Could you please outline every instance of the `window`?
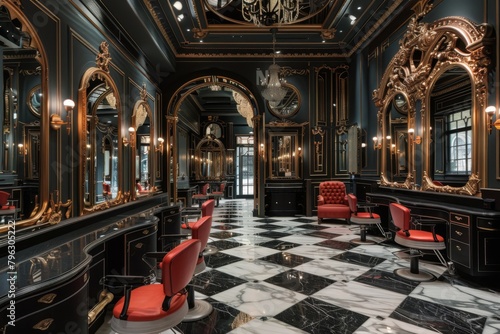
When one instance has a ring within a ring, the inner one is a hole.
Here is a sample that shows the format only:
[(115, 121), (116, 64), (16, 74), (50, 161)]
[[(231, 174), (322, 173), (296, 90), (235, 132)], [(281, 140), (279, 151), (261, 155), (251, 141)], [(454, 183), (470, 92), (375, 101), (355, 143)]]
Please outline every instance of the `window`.
[(447, 148), (446, 153), (446, 174), (465, 175), (469, 175), (471, 171), (472, 163), (471, 155), (472, 151), (471, 113), (470, 109), (454, 112), (447, 116), (447, 128), (445, 136), (446, 136)]

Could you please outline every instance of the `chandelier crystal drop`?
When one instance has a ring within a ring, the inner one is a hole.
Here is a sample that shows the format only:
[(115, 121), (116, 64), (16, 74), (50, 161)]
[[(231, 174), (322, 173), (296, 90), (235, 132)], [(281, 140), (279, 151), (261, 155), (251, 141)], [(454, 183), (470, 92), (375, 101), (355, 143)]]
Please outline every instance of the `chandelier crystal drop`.
[(274, 63), (269, 66), (269, 76), (265, 85), (266, 87), (262, 92), (263, 97), (272, 105), (278, 105), (285, 96), (287, 92), (286, 88), (282, 87), (280, 78), (279, 77), (280, 66)]
[(276, 52), (275, 48), (276, 36), (276, 31), (278, 31), (274, 28), (271, 30), (273, 38), (273, 64), (269, 66), (267, 79), (260, 84), (266, 88), (260, 92), (264, 98), (268, 101), (271, 107), (275, 107), (279, 105), (279, 104), (287, 94), (287, 88), (282, 86), (282, 80), (280, 77), (280, 66), (276, 64), (275, 59)]

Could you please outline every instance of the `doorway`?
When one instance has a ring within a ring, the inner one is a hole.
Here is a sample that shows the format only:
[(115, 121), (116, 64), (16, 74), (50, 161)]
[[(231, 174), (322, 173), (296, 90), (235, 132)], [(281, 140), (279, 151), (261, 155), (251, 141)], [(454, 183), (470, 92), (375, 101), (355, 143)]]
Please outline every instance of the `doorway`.
[(236, 198), (254, 198), (254, 139), (253, 135), (236, 136), (236, 169), (235, 174)]

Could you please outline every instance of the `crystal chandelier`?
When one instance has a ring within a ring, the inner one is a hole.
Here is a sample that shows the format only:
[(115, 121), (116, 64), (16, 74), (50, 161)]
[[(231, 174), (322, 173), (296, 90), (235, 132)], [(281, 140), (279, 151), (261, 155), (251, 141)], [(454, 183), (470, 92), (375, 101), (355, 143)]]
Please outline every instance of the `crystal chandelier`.
[(260, 84), (266, 87), (261, 93), (263, 97), (268, 101), (271, 107), (276, 107), (282, 100), (286, 96), (287, 92), (286, 88), (282, 86), (282, 80), (279, 75), (280, 70), (280, 66), (275, 63), (275, 34), (276, 30), (274, 29), (272, 30), (273, 36), (273, 64), (269, 66), (267, 79)]
[(242, 0), (242, 14), (245, 21), (251, 22), (259, 26), (263, 25), (268, 26), (275, 24), (287, 24), (295, 22), (300, 14), (299, 0)]

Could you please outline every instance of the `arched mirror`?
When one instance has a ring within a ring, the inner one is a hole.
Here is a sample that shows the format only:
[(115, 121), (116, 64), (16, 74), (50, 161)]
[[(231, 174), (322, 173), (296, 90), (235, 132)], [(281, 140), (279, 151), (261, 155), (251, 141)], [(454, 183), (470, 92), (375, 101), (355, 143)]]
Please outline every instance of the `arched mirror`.
[(298, 89), (294, 85), (287, 83), (283, 83), (282, 86), (287, 89), (287, 93), (283, 99), (277, 103), (272, 103), (267, 100), (267, 107), (271, 114), (276, 117), (280, 119), (287, 119), (292, 117), (297, 114), (300, 109), (301, 101), (300, 93)]
[[(8, 192), (17, 212), (16, 230), (34, 224), (42, 224), (46, 222), (44, 214), (48, 207), (49, 192), (48, 187), (48, 157), (49, 127), (48, 122), (41, 123), (42, 116), (48, 113), (47, 102), (42, 97), (47, 91), (47, 57), (36, 30), (31, 24), (18, 5), (3, 1), (0, 10), (2, 19), (2, 30), (11, 31), (10, 39), (3, 41), (0, 51), (2, 58), (3, 74), (0, 82), (2, 94), (2, 103), (0, 103), (0, 117), (2, 125), (0, 167), (2, 176), (2, 191)], [(37, 106), (37, 113), (33, 114), (27, 102), (36, 86), (37, 98), (34, 102)], [(0, 227), (0, 232), (4, 232), (5, 228)]]
[(221, 140), (218, 139), (211, 135), (208, 135), (200, 141), (196, 148), (195, 152), (197, 164), (195, 167), (196, 169), (196, 175), (198, 180), (223, 180), (226, 174), (225, 165), (226, 158), (225, 157), (225, 147)]
[[(378, 115), (380, 134), (377, 138), (374, 147), (381, 150), (381, 184), (399, 187), (408, 187), (412, 184), (421, 186), (421, 190), (454, 192), (459, 193), (460, 187), (440, 188), (435, 179), (451, 184), (463, 185), (471, 179), (476, 189), (469, 193), (472, 195), (487, 184), (487, 167), (488, 127), (485, 114), (491, 49), (494, 43), (492, 26), (485, 24), (478, 25), (462, 17), (450, 17), (430, 23), (422, 23), (418, 17), (413, 17), (409, 25), (409, 30), (401, 42), (401, 48), (390, 63), (385, 72), (378, 90), (373, 95), (375, 103), (379, 109)], [(401, 147), (406, 147), (407, 175), (404, 184), (387, 182), (391, 176), (397, 175), (398, 171), (404, 172)], [(407, 117), (406, 127), (393, 126), (394, 112), (400, 115), (402, 120)], [(397, 166), (390, 157), (392, 144), (397, 151), (399, 158)], [(478, 174), (481, 185), (477, 184)], [(419, 42), (425, 39), (425, 45)]]
[[(87, 70), (82, 78), (79, 90), (78, 104), (80, 147), (80, 152), (84, 152), (81, 157), (80, 179), (82, 187), (80, 191), (81, 214), (103, 209), (122, 202), (123, 198), (121, 190), (122, 170), (119, 166), (121, 159), (121, 136), (119, 131), (121, 122), (121, 112), (119, 92), (106, 67), (95, 67)], [(103, 42), (100, 47), (101, 57), (107, 55), (107, 45)]]
[(154, 189), (155, 180), (154, 163), (155, 159), (159, 159), (159, 157), (155, 157), (155, 152), (161, 154), (163, 150), (163, 142), (160, 138), (157, 150), (154, 146), (154, 125), (152, 121), (152, 114), (150, 106), (146, 101), (146, 93), (144, 88), (141, 95), (144, 97), (135, 104), (132, 119), (132, 124), (135, 129), (134, 136), (135, 147), (131, 145), (131, 149), (134, 150), (133, 159), (133, 172), (135, 188), (135, 196), (142, 196), (151, 193)]

